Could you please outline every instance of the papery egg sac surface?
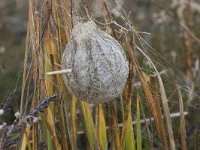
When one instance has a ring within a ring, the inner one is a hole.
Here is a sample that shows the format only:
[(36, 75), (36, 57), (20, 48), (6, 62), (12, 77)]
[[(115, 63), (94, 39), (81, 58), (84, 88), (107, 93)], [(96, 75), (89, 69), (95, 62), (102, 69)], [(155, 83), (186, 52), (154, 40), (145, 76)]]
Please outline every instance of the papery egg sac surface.
[(98, 28), (96, 24), (93, 21), (89, 21), (85, 23), (80, 23), (75, 26), (72, 31), (70, 39), (63, 54), (62, 61), (62, 65), (63, 69), (72, 69), (72, 73), (67, 73), (63, 75), (64, 82), (68, 89), (71, 94), (75, 95), (78, 99), (86, 101), (90, 103), (99, 103), (106, 102), (112, 100), (117, 97), (122, 93), (128, 77), (129, 72), (129, 68), (127, 59), (124, 51), (119, 43), (112, 37), (105, 32)]

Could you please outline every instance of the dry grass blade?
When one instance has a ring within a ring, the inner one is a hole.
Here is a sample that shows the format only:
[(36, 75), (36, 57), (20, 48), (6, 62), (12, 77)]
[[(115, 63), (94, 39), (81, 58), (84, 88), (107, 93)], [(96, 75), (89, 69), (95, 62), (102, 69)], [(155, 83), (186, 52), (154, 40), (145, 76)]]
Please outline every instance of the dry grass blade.
[(107, 140), (106, 129), (106, 125), (104, 113), (102, 104), (99, 104), (98, 107), (98, 143), (101, 150), (106, 150), (107, 144)]
[(31, 147), (29, 143), (29, 139), (28, 136), (30, 132), (30, 129), (27, 128), (27, 130), (26, 128), (23, 134), (22, 142), (21, 146), (21, 150), (26, 150), (26, 146), (28, 145), (28, 150), (31, 150)]
[[(28, 51), (29, 43), (28, 45), (30, 38), (29, 40), (30, 36), (29, 27), (29, 22), (28, 25), (27, 30), (26, 41), (26, 45), (25, 52), (24, 63), (23, 74), (22, 87), (21, 92), (22, 90), (21, 97), (20, 108), (20, 112), (24, 111), (23, 110), (24, 100), (25, 88), (27, 80), (27, 70), (26, 72), (28, 57)], [(28, 136), (30, 132), (30, 130), (28, 129), (26, 129), (23, 134), (22, 141), (21, 149), (24, 150), (26, 149), (26, 145), (28, 144), (28, 149), (31, 149), (29, 142)]]
[(157, 78), (155, 77), (150, 77), (150, 81), (152, 89), (152, 94), (155, 104), (155, 109), (157, 113), (158, 119), (158, 123), (159, 121), (162, 125), (163, 124), (159, 129), (158, 131), (161, 136), (162, 134), (162, 139), (167, 142), (166, 136), (164, 131), (164, 127), (163, 120), (160, 103), (159, 98), (159, 94), (158, 96), (159, 90), (158, 92)]
[(129, 68), (130, 68), (128, 81), (127, 86), (127, 88), (125, 90), (125, 97), (126, 97), (125, 101), (126, 105), (127, 105), (125, 111), (124, 109), (123, 121), (123, 125), (121, 137), (121, 149), (124, 149), (126, 143), (126, 149), (128, 145), (129, 148), (135, 149), (134, 136), (133, 132), (133, 128), (131, 124), (132, 122), (131, 102), (133, 90), (134, 71), (134, 66), (135, 66), (134, 62), (134, 58), (133, 53), (134, 49), (131, 46), (127, 40), (125, 42), (125, 48), (127, 49), (129, 58)]
[(97, 141), (96, 139), (95, 128), (91, 112), (90, 108), (88, 103), (82, 101), (81, 103), (80, 101), (81, 105), (81, 109), (84, 123), (86, 135), (88, 141), (88, 145), (87, 146), (88, 150), (93, 150), (97, 149), (97, 145), (96, 141)]
[(139, 69), (137, 69), (138, 71), (138, 75), (142, 84), (146, 98), (147, 101), (150, 107), (150, 109), (155, 120), (157, 131), (158, 129), (159, 136), (163, 145), (163, 149), (167, 150), (168, 148), (167, 142), (165, 134), (164, 125), (162, 120), (161, 122), (159, 121), (163, 119), (159, 117), (161, 116), (157, 114), (160, 112), (155, 109), (157, 108), (151, 92), (141, 71), (139, 68), (140, 67), (136, 67)]
[(76, 116), (77, 118), (76, 113), (76, 99), (74, 95), (72, 98), (71, 113), (71, 142), (72, 150), (76, 150), (77, 144), (77, 127)]
[[(51, 143), (51, 136), (55, 136), (54, 138), (54, 142), (55, 146), (61, 149), (61, 147), (58, 141), (59, 141), (55, 135), (56, 135), (55, 130), (56, 132), (54, 125), (54, 121), (53, 117), (54, 119), (53, 112), (54, 107), (52, 104), (52, 106), (47, 108), (46, 115), (46, 120), (47, 126), (49, 130), (50, 135), (48, 135), (48, 142), (50, 147), (52, 147), (50, 143)], [(50, 60), (51, 48), (48, 40), (46, 40), (44, 44), (44, 50), (46, 54), (45, 57), (45, 72), (48, 72), (52, 70), (52, 68)], [(46, 87), (47, 95), (52, 95), (53, 93), (53, 87), (52, 80), (53, 82), (53, 77), (49, 76), (45, 76), (45, 83)]]
[(112, 141), (114, 145), (113, 144), (114, 149), (119, 150), (120, 150), (120, 144), (121, 146), (120, 141), (120, 134), (118, 124), (118, 120), (116, 106), (116, 102), (113, 101), (112, 103), (111, 112), (111, 116), (112, 116), (111, 120), (112, 118), (111, 125), (112, 130), (113, 128), (112, 137), (114, 137), (113, 141)]
[(48, 107), (46, 111), (44, 112), (45, 120), (47, 127), (50, 133), (52, 139), (54, 143), (54, 145), (56, 149), (57, 150), (61, 150), (61, 146), (58, 141), (58, 139), (56, 135), (56, 129), (55, 131), (54, 121), (51, 109)]
[[(55, 108), (54, 106), (56, 112), (55, 113), (57, 117), (60, 122), (59, 125), (61, 137), (61, 142), (63, 143), (64, 141), (63, 148), (64, 149), (68, 149), (68, 141), (66, 137), (67, 137), (66, 134), (66, 123), (64, 115), (64, 110), (62, 104), (62, 97), (60, 96), (58, 100), (57, 105), (55, 105)], [(62, 81), (61, 77), (57, 75), (54, 79), (53, 81), (58, 84), (57, 88), (55, 88), (56, 93), (62, 93), (64, 88), (63, 87)], [(57, 69), (56, 68), (55, 66), (56, 62), (56, 58), (55, 60), (54, 55), (50, 54), (50, 57), (53, 70)], [(55, 46), (53, 41), (49, 42), (51, 43), (51, 49), (53, 52), (56, 51)]]
[[(62, 35), (63, 38), (61, 38), (65, 40), (62, 40), (67, 42), (69, 37), (70, 37), (69, 33), (71, 32), (73, 24), (72, 19), (72, 5), (69, 3), (73, 2), (71, 0), (70, 2), (65, 0), (61, 0), (61, 3), (60, 1), (62, 8), (62, 9), (58, 11), (60, 11), (62, 15), (62, 18), (60, 19), (63, 20), (63, 21), (66, 26), (66, 28), (64, 32), (65, 32), (66, 36), (64, 36)], [(62, 19), (63, 18), (64, 18), (66, 19)]]
[(181, 86), (177, 85), (176, 86), (178, 93), (179, 104), (180, 110), (180, 126), (181, 140), (182, 150), (187, 150), (186, 137), (185, 121), (185, 119), (184, 110), (182, 96), (180, 87)]
[[(54, 66), (54, 62), (52, 62), (52, 53), (55, 53), (55, 47), (53, 41), (49, 38), (48, 38), (50, 34), (49, 30), (47, 30), (47, 38), (44, 43), (44, 50), (46, 54), (45, 57), (45, 72), (48, 72), (52, 70)], [(56, 135), (55, 130), (54, 121), (53, 117), (54, 119), (53, 113), (54, 107), (52, 104), (51, 107), (48, 107), (47, 112), (47, 118), (46, 122), (47, 122), (52, 131), (50, 131), (51, 136), (54, 136), (54, 142), (55, 146), (58, 146), (58, 148), (61, 148), (60, 144), (57, 142), (59, 141), (57, 136), (54, 135)], [(47, 95), (53, 95), (54, 93), (54, 85), (51, 83), (56, 79), (51, 76), (45, 76), (45, 83), (46, 87)], [(64, 142), (62, 146), (66, 149), (67, 149), (67, 147), (65, 137), (67, 136), (63, 135), (66, 133), (65, 132), (62, 132), (62, 136), (63, 142)], [(51, 138), (48, 139), (51, 140)], [(62, 112), (62, 107), (61, 110)], [(65, 128), (60, 128), (63, 129)]]
[(159, 74), (158, 76), (158, 80), (160, 89), (161, 96), (163, 107), (164, 112), (166, 119), (167, 127), (169, 135), (170, 145), (171, 145), (171, 149), (174, 150), (176, 149), (175, 146), (174, 134), (173, 133), (172, 124), (170, 116), (170, 111), (168, 103), (168, 101), (165, 91), (163, 83), (161, 78)]
[(36, 124), (33, 125), (32, 134), (32, 149), (37, 149), (38, 147), (37, 148), (38, 145), (38, 141), (40, 141), (36, 138), (38, 138), (37, 134), (38, 128), (37, 129), (38, 125)]
[[(52, 16), (56, 21), (56, 18), (59, 24), (59, 22), (57, 16), (59, 14), (57, 14), (55, 2), (50, 5), (47, 1), (45, 4), (46, 7), (45, 12), (47, 18), (49, 18), (46, 23), (46, 25), (44, 37), (45, 41), (44, 42), (44, 51), (46, 55), (45, 60), (45, 66), (47, 66), (47, 68), (51, 68), (53, 70), (57, 70), (58, 68), (56, 64), (60, 64), (59, 55), (60, 57), (59, 46), (57, 48), (56, 44), (53, 39), (52, 36), (54, 34), (52, 30), (53, 30), (54, 26), (57, 26), (50, 21)], [(66, 129), (66, 123), (64, 115), (64, 109), (63, 111), (61, 96), (58, 99), (57, 106), (56, 104), (54, 108), (55, 110), (55, 114), (60, 122), (58, 125), (59, 125), (60, 135), (60, 140), (63, 144), (62, 143), (62, 148), (66, 150), (67, 148), (68, 150), (68, 142), (66, 134), (67, 134)], [(53, 92), (60, 93), (64, 92), (63, 91), (63, 89), (62, 78), (59, 76), (55, 76), (51, 78), (50, 76), (46, 76), (44, 77), (48, 79), (44, 80), (52, 87), (51, 95), (53, 95)], [(50, 71), (52, 70), (45, 70), (45, 74)], [(57, 83), (57, 86), (56, 86), (52, 83)], [(51, 7), (53, 8), (51, 13)], [(58, 34), (57, 34), (58, 36), (60, 35)]]
[(167, 98), (164, 87), (161, 77), (155, 66), (149, 57), (137, 46), (137, 48), (147, 59), (150, 63), (154, 69), (157, 75), (158, 79), (159, 87), (161, 88), (159, 88), (160, 90), (162, 102), (164, 112), (166, 119), (167, 127), (169, 135), (170, 145), (172, 150), (173, 150), (177, 149), (175, 147), (174, 134), (173, 136), (172, 124), (170, 116), (170, 112)]
[(24, 111), (23, 110), (24, 100), (25, 88), (27, 80), (27, 73), (26, 69), (27, 71), (28, 52), (29, 44), (28, 44), (30, 40), (29, 37), (30, 39), (29, 24), (28, 22), (27, 32), (26, 39), (26, 45), (25, 52), (24, 61), (23, 74), (22, 87), (21, 92), (22, 90), (21, 97), (20, 108), (20, 112)]

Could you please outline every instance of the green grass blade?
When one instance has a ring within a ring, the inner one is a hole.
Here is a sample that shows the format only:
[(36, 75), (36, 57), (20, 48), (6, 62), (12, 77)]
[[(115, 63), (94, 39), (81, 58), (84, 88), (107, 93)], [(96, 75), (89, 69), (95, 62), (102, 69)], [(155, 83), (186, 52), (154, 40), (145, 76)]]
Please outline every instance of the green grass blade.
[(135, 146), (134, 132), (133, 131), (132, 118), (131, 113), (128, 114), (127, 127), (126, 133), (125, 144), (125, 150), (135, 150), (136, 149)]
[(136, 113), (137, 111), (136, 117), (137, 115), (136, 119), (136, 123), (137, 137), (137, 150), (142, 150), (142, 144), (141, 131), (140, 116), (140, 97), (138, 91), (137, 93), (137, 106), (136, 110), (137, 108)]

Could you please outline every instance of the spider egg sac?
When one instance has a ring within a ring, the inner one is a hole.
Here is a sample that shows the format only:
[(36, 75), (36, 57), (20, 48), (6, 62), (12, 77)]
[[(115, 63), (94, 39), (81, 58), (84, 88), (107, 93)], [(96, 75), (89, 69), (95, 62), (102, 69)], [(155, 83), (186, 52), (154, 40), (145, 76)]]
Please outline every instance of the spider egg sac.
[(100, 103), (107, 102), (114, 99), (120, 95), (125, 87), (129, 72), (129, 67), (127, 59), (124, 51), (118, 41), (116, 40), (105, 32), (98, 28), (96, 24), (92, 21), (87, 21), (89, 22), (76, 24), (72, 31), (70, 39), (63, 54), (62, 61), (62, 65), (63, 69), (72, 69), (72, 72), (63, 74), (63, 78), (64, 82), (70, 93), (76, 96), (79, 100), (83, 100), (95, 104)]

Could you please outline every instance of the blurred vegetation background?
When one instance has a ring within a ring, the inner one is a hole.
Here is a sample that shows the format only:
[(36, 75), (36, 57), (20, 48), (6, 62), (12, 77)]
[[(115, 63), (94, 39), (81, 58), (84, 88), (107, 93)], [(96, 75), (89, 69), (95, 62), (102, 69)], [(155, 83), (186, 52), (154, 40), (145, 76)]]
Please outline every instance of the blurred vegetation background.
[(12, 0), (10, 1), (2, 0), (0, 4), (0, 99), (2, 100), (11, 96), (18, 95), (20, 92), (20, 87), (21, 83), (17, 81), (17, 80), (21, 78), (22, 68), (23, 64), (24, 50), (25, 44), (24, 44), (26, 32), (27, 15), (28, 11), (28, 1), (24, 0), (25, 1), (19, 1)]
[[(134, 26), (136, 31), (140, 32), (142, 37), (151, 45), (152, 49), (147, 48), (144, 43), (144, 48), (158, 68), (161, 70), (170, 70), (170, 75), (163, 78), (166, 85), (169, 83), (176, 83), (180, 84), (186, 93), (183, 93), (183, 97), (185, 108), (190, 114), (186, 117), (186, 128), (188, 141), (196, 141), (196, 136), (200, 141), (200, 120), (198, 116), (200, 112), (200, 56), (200, 3), (196, 0), (172, 0), (168, 1), (156, 0), (124, 0), (119, 7), (125, 10)], [(13, 115), (19, 108), (21, 88), (24, 54), (28, 13), (28, 0), (1, 0), (0, 5), (0, 99), (2, 102), (11, 101), (12, 105), (12, 112), (7, 119), (7, 122), (13, 122)], [(138, 54), (141, 59), (138, 58), (143, 70), (148, 73), (148, 68), (151, 67), (146, 59), (145, 59)], [(173, 94), (174, 87), (166, 86), (166, 90), (170, 96), (168, 101), (170, 101), (176, 98)], [(170, 103), (170, 109), (178, 111), (177, 104), (173, 103)], [(193, 148), (191, 143), (188, 148)], [(112, 13), (117, 16), (114, 10)], [(178, 127), (175, 132), (179, 132)], [(176, 124), (176, 121), (172, 122)]]

